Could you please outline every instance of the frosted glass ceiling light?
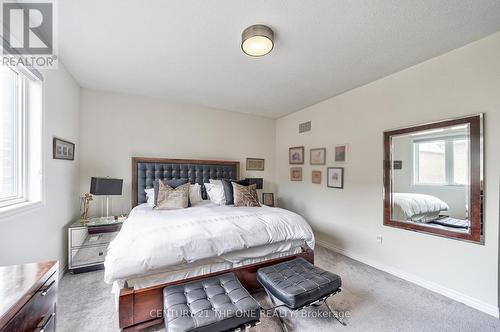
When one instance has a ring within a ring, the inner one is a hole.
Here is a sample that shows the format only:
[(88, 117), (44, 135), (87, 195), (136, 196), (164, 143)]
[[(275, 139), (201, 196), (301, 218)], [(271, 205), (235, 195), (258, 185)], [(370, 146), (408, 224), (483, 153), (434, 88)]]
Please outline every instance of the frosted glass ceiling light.
[(274, 34), (272, 30), (268, 27), (264, 25), (252, 25), (244, 30), (242, 34), (242, 40), (241, 47), (244, 53), (250, 56), (263, 56), (271, 52), (274, 46), (273, 42)]

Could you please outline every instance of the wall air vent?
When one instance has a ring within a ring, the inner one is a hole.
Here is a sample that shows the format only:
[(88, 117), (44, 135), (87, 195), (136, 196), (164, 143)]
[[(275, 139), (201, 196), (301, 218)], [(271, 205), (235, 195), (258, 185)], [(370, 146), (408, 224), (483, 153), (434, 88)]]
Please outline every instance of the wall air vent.
[(302, 133), (307, 132), (311, 130), (311, 121), (307, 121), (309, 122), (300, 123), (299, 126), (299, 133)]

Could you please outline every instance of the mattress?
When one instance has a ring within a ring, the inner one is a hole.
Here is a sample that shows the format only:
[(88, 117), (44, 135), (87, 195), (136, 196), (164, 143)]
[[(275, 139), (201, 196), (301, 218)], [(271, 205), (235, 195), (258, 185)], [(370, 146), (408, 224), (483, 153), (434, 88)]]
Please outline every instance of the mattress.
[(294, 246), (288, 250), (278, 251), (264, 256), (252, 257), (246, 258), (237, 262), (233, 262), (229, 260), (211, 259), (191, 264), (185, 264), (176, 266), (164, 272), (133, 278), (126, 280), (127, 286), (136, 289), (145, 288), (164, 283), (185, 279), (216, 272), (248, 265), (259, 263), (267, 260), (274, 259), (300, 253), (303, 249), (299, 246)]
[(268, 259), (274, 255), (286, 255), (299, 250), (304, 244), (314, 249), (314, 236), (310, 227), (302, 217), (288, 210), (268, 207), (247, 207), (221, 206), (206, 202), (185, 209), (163, 211), (153, 209), (144, 203), (133, 209), (118, 235), (110, 244), (105, 262), (105, 282), (123, 285), (127, 282), (130, 286), (143, 288), (155, 283), (171, 281), (182, 276), (204, 274), (208, 271), (222, 270)]
[(127, 280), (118, 280), (113, 282), (112, 291), (114, 295), (116, 308), (118, 310), (120, 290), (125, 287), (129, 287), (135, 290), (150, 287), (161, 284), (209, 274), (243, 266), (254, 264), (277, 258), (288, 256), (302, 252), (302, 248), (299, 243), (290, 242), (286, 244), (281, 244), (275, 248), (276, 252), (261, 256), (256, 255), (255, 250), (246, 250), (238, 254), (242, 259), (236, 261), (232, 260), (226, 260), (222, 258), (217, 258), (209, 259), (195, 263), (189, 264), (183, 264), (172, 267), (163, 272), (131, 278)]

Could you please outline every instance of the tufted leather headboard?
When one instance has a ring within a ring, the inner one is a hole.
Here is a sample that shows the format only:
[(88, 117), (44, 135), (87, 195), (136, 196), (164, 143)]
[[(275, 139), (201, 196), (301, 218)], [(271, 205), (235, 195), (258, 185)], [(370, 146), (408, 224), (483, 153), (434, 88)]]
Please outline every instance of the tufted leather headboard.
[(165, 180), (187, 178), (192, 183), (197, 183), (202, 184), (209, 181), (209, 179), (222, 179), (220, 178), (239, 180), (240, 163), (236, 161), (201, 160), (181, 159), (149, 158), (145, 157), (132, 157), (132, 208), (147, 201), (144, 189), (153, 187), (153, 182), (157, 179)]

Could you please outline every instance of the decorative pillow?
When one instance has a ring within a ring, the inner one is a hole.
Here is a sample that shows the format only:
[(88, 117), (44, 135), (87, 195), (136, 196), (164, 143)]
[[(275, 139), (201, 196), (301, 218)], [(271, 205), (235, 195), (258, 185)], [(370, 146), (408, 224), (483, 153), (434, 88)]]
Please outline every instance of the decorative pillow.
[(245, 186), (232, 182), (234, 198), (234, 207), (260, 207), (257, 194), (256, 187), (256, 183), (249, 186)]
[[(161, 180), (164, 184), (166, 184), (172, 188), (176, 188), (181, 185), (185, 184), (189, 182), (187, 178), (183, 178), (181, 179), (180, 179)], [(156, 207), (158, 203), (157, 201), (159, 185), (160, 179), (159, 181), (158, 179), (153, 182), (154, 188), (154, 203)]]
[(237, 181), (233, 181), (229, 179), (222, 179), (221, 181), (223, 186), (226, 200), (226, 205), (230, 205), (234, 204), (233, 188), (232, 183), (233, 182), (234, 182), (241, 185), (246, 186), (250, 185), (249, 180), (245, 179)]
[(223, 205), (225, 204), (225, 200), (224, 191), (221, 183), (204, 183), (208, 197), (212, 202), (219, 205)]
[(189, 192), (189, 196), (190, 204), (193, 205), (198, 203), (202, 201), (201, 186), (197, 183), (195, 184), (191, 184), (190, 187)]
[(186, 208), (188, 207), (189, 200), (189, 196), (190, 184), (188, 183), (179, 186), (175, 189), (161, 181), (159, 183), (158, 197), (157, 202), (156, 209), (161, 210), (166, 210)]
[(147, 205), (150, 206), (155, 206), (155, 201), (154, 188), (148, 188), (144, 190), (146, 194), (147, 201)]

